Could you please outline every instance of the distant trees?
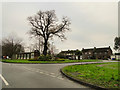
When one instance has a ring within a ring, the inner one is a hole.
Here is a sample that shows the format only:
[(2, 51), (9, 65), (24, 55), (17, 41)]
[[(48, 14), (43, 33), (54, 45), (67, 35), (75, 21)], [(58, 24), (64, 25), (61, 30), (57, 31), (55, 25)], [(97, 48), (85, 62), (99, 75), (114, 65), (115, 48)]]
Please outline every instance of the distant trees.
[(114, 42), (114, 49), (119, 51), (120, 49), (120, 37), (115, 37)]
[(39, 50), (39, 51), (42, 55), (43, 47), (43, 38), (41, 37), (35, 37), (34, 36), (30, 37), (32, 40), (34, 42), (27, 47), (28, 48), (30, 49), (30, 52), (35, 50)]
[(43, 47), (44, 45), (43, 51), (43, 53), (46, 57), (48, 48), (48, 43), (50, 38), (53, 38), (53, 36), (57, 36), (62, 40), (66, 39), (65, 36), (65, 34), (64, 33), (69, 30), (70, 21), (69, 20), (67, 17), (63, 17), (62, 20), (62, 21), (63, 22), (59, 23), (54, 10), (49, 10), (51, 11), (44, 11), (46, 12), (40, 11), (35, 15), (36, 16), (30, 17), (32, 16), (28, 17), (28, 20), (32, 27), (29, 33), (32, 35), (40, 37), (44, 38), (43, 39)]
[(24, 48), (22, 44), (22, 40), (21, 39), (17, 37), (13, 37), (9, 36), (10, 37), (3, 38), (2, 43), (2, 55), (5, 56), (9, 56), (11, 59), (13, 55), (20, 52), (24, 52)]
[(48, 49), (51, 55), (55, 55), (58, 54), (59, 51), (58, 50), (54, 44), (53, 45), (53, 41), (48, 47)]

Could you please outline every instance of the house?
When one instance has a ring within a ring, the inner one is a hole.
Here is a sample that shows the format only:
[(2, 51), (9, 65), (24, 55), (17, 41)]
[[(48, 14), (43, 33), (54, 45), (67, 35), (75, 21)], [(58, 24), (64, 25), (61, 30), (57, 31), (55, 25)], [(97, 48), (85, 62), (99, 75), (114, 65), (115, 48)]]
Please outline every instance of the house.
[(112, 54), (112, 49), (111, 51), (110, 45), (109, 47), (95, 48), (97, 47), (86, 49), (83, 48), (82, 51), (82, 59), (110, 59)]
[(73, 50), (61, 51), (58, 55), (58, 57), (63, 58), (75, 60), (76, 59), (80, 59), (81, 54), (81, 50), (80, 52), (77, 48), (77, 50)]
[(111, 59), (114, 60), (120, 60), (120, 53), (116, 53), (112, 55), (111, 54)]
[(35, 52), (25, 52), (17, 53), (16, 55), (16, 59), (29, 59), (38, 58), (36, 57), (40, 56), (40, 52), (37, 50), (33, 51)]
[(116, 60), (120, 60), (120, 53), (115, 53), (115, 58)]

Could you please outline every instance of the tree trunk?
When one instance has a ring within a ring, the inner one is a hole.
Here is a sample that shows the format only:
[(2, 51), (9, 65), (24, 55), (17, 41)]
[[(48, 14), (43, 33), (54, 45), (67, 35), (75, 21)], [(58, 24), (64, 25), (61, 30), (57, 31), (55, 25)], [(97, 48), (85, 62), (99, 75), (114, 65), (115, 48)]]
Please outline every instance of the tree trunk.
[(44, 46), (43, 55), (47, 56), (45, 55), (47, 55), (48, 46), (47, 48), (48, 40), (45, 39)]

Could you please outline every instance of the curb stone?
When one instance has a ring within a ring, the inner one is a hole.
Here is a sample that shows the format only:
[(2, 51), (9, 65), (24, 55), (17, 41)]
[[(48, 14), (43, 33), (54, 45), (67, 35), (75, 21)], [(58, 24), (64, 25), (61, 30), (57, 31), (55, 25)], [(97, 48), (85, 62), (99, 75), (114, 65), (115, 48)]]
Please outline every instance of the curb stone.
[[(24, 63), (18, 62), (20, 63), (12, 62), (4, 62), (3, 60), (3, 63), (7, 63), (18, 64), (69, 64), (69, 62), (63, 63)], [(96, 62), (92, 63), (94, 62), (89, 63), (85, 62), (84, 63), (88, 64), (101, 63), (105, 63), (103, 62)], [(84, 62), (71, 62), (71, 64), (77, 63), (82, 63), (80, 65)], [(77, 64), (77, 65), (78, 65), (79, 64)]]

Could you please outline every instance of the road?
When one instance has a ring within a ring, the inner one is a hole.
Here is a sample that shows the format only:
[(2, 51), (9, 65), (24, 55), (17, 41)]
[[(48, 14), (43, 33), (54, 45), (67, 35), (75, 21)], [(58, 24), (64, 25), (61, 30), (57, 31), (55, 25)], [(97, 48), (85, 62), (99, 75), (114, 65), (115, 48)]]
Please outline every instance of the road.
[[(62, 75), (61, 74), (59, 70), (63, 67), (67, 65), (77, 64), (81, 64), (81, 63), (75, 63), (59, 64), (18, 64), (6, 63), (2, 63), (2, 76), (4, 79), (4, 80), (2, 79), (2, 88), (89, 88), (89, 87), (76, 83), (75, 82), (70, 80), (64, 76)], [(85, 63), (82, 63), (82, 65), (83, 64)]]

